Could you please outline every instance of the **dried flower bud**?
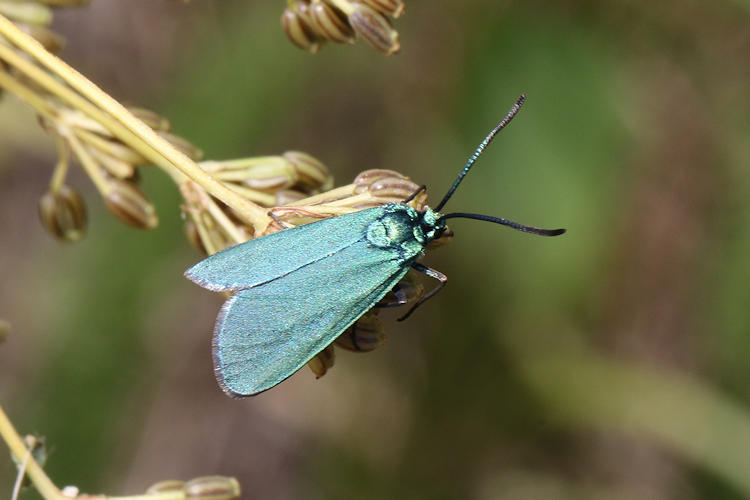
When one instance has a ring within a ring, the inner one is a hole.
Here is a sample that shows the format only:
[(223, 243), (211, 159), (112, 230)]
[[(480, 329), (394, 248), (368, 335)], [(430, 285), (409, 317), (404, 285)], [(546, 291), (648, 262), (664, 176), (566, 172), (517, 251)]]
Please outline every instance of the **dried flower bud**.
[(386, 338), (382, 323), (377, 316), (375, 312), (371, 310), (364, 315), (359, 319), (335, 340), (335, 345), (350, 351), (359, 352), (369, 352), (383, 345)]
[(185, 499), (218, 500), (229, 500), (239, 498), (241, 493), (240, 485), (236, 479), (232, 477), (214, 476), (207, 476), (193, 479), (187, 482), (184, 487), (185, 495)]
[(400, 17), (405, 12), (405, 5), (402, 0), (357, 0), (357, 2), (364, 4), (378, 11), (396, 18)]
[(144, 108), (132, 107), (128, 107), (128, 110), (136, 117), (148, 125), (148, 126), (157, 131), (167, 132), (171, 130), (171, 125), (168, 119), (153, 111)]
[(293, 164), (285, 158), (280, 156), (267, 156), (246, 158), (224, 161), (208, 161), (200, 163), (202, 168), (213, 175), (217, 179), (222, 181), (240, 183), (257, 190), (274, 191), (291, 187), (298, 182), (299, 177)]
[(312, 192), (320, 190), (330, 190), (333, 186), (333, 176), (325, 165), (315, 158), (305, 153), (296, 151), (286, 151), (282, 156), (292, 164), (298, 176), (298, 184), (301, 189), (306, 192)]
[(105, 203), (109, 210), (122, 221), (131, 226), (140, 229), (154, 229), (158, 224), (158, 219), (154, 207), (136, 185), (129, 182), (117, 179), (111, 179), (111, 185), (112, 189), (105, 195)]
[(317, 29), (328, 39), (337, 43), (354, 43), (354, 33), (352, 29), (345, 20), (345, 16), (337, 9), (330, 6), (322, 2), (315, 2), (310, 7), (311, 17)]
[(316, 25), (313, 19), (309, 0), (302, 0), (294, 3), (292, 7), (295, 13), (305, 25), (321, 43), (325, 41), (325, 35)]
[(308, 366), (313, 372), (317, 378), (319, 378), (326, 374), (329, 368), (333, 367), (335, 360), (335, 352), (333, 346), (329, 345), (308, 362)]
[(195, 146), (184, 138), (168, 132), (157, 129), (157, 133), (163, 138), (168, 141), (171, 145), (194, 161), (200, 161), (204, 155), (203, 151)]
[(85, 203), (82, 197), (74, 190), (68, 186), (64, 185), (56, 192), (49, 191), (42, 196), (39, 201), (39, 214), (42, 224), (48, 232), (60, 240), (67, 242), (75, 242), (81, 240), (86, 233), (87, 215)]
[(398, 35), (397, 31), (393, 29), (388, 19), (375, 10), (363, 4), (354, 4), (354, 10), (348, 17), (349, 23), (356, 33), (375, 49), (390, 55), (398, 52), (401, 47), (398, 39)]
[(179, 480), (165, 480), (154, 484), (147, 489), (146, 492), (147, 495), (156, 495), (161, 493), (176, 492), (182, 492), (185, 487), (186, 482)]
[(281, 24), (288, 38), (293, 44), (302, 49), (314, 54), (319, 50), (320, 46), (319, 39), (303, 18), (295, 12), (286, 8), (281, 17)]
[(404, 305), (420, 298), (424, 291), (423, 285), (415, 280), (413, 272), (408, 272), (377, 304), (378, 307), (394, 307)]

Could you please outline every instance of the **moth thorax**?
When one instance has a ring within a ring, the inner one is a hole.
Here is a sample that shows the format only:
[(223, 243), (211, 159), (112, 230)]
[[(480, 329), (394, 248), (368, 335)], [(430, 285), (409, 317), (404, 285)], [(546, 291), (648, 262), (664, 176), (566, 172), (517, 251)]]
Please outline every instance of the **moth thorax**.
[(373, 245), (379, 247), (399, 247), (404, 243), (417, 239), (415, 229), (419, 225), (411, 218), (409, 213), (402, 211), (394, 211), (396, 212), (387, 213), (369, 225), (367, 231), (367, 240)]

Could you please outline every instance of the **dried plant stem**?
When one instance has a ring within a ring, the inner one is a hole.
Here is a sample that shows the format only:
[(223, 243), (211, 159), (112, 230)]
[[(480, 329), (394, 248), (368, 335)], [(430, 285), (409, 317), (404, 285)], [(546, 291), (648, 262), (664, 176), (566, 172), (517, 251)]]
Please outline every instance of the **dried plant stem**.
[[(45, 500), (72, 500), (67, 496), (63, 495), (46, 474), (42, 468), (35, 460), (21, 437), (3, 410), (0, 405), (0, 436), (6, 443), (17, 462), (23, 464), (26, 474), (32, 482), (37, 490)], [(171, 491), (151, 494), (129, 496), (83, 495), (86, 500), (185, 500), (185, 494), (181, 491)]]
[(9, 47), (0, 44), (0, 57), (51, 93), (100, 123), (114, 135), (149, 160), (175, 177), (175, 170), (194, 181), (212, 195), (234, 209), (238, 216), (251, 225), (258, 231), (263, 231), (270, 220), (266, 214), (266, 210), (246, 199), (206, 173), (191, 160), (131, 113), (123, 106), (74, 69), (45, 49), (34, 39), (20, 30), (4, 16), (0, 15), (0, 34), (38, 61), (45, 68), (70, 86), (65, 86), (32, 63), (24, 59)]
[(53, 483), (36, 461), (32, 457), (28, 457), (29, 450), (1, 407), (0, 408), (0, 435), (9, 447), (13, 456), (21, 463), (27, 458), (26, 463), (26, 473), (41, 495), (47, 500), (67, 500)]

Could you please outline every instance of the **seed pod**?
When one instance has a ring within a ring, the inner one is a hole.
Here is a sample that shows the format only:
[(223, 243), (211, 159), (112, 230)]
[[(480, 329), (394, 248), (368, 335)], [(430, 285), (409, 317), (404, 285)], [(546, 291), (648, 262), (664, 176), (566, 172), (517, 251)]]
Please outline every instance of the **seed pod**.
[(240, 485), (236, 479), (232, 477), (216, 476), (207, 476), (193, 479), (184, 484), (185, 499), (218, 500), (229, 500), (239, 498), (241, 493)]
[(357, 352), (369, 352), (383, 345), (386, 338), (382, 323), (372, 309), (360, 318), (335, 340), (335, 345), (350, 351)]
[(377, 11), (363, 4), (354, 4), (354, 10), (348, 17), (349, 23), (356, 33), (375, 49), (390, 55), (398, 52), (401, 47), (398, 39), (398, 35), (397, 31), (393, 29), (388, 19)]
[(354, 43), (354, 32), (349, 24), (345, 21), (345, 17), (338, 9), (334, 8), (323, 2), (316, 2), (310, 6), (311, 17), (317, 29), (328, 39), (337, 43)]
[(292, 8), (299, 18), (305, 25), (314, 35), (316, 39), (320, 41), (321, 43), (325, 41), (325, 35), (316, 25), (312, 17), (311, 6), (308, 0), (302, 0), (295, 3)]
[(316, 377), (319, 378), (326, 374), (328, 370), (334, 365), (335, 359), (335, 352), (333, 346), (331, 344), (319, 353), (307, 363), (308, 367), (312, 370)]
[(282, 26), (288, 38), (293, 44), (302, 49), (314, 54), (319, 50), (320, 46), (319, 40), (315, 34), (300, 15), (293, 11), (287, 8), (283, 13), (281, 19)]
[(157, 495), (161, 493), (176, 492), (182, 492), (185, 487), (186, 482), (179, 480), (165, 480), (154, 484), (147, 489), (146, 492), (147, 495)]
[(298, 177), (298, 184), (301, 190), (311, 193), (320, 190), (324, 191), (333, 188), (333, 176), (325, 165), (315, 158), (305, 153), (297, 151), (286, 151), (282, 156), (290, 162), (294, 167)]
[(63, 242), (75, 242), (80, 240), (85, 236), (87, 224), (87, 214), (84, 200), (77, 192), (68, 186), (64, 185), (56, 192), (49, 191), (42, 196), (39, 201), (39, 214), (43, 227), (51, 234)]
[(154, 229), (158, 224), (158, 218), (154, 207), (136, 185), (129, 182), (117, 179), (112, 179), (111, 182), (112, 189), (105, 196), (105, 201), (106, 205), (111, 212), (122, 221), (131, 226), (140, 229)]
[(409, 178), (397, 172), (386, 169), (370, 169), (362, 172), (355, 178), (353, 182), (358, 188), (354, 191), (358, 193), (364, 192), (375, 180), (385, 177), (400, 177), (398, 178), (409, 180)]
[(405, 5), (402, 0), (357, 0), (359, 3), (364, 4), (380, 12), (396, 18), (400, 17), (405, 12)]

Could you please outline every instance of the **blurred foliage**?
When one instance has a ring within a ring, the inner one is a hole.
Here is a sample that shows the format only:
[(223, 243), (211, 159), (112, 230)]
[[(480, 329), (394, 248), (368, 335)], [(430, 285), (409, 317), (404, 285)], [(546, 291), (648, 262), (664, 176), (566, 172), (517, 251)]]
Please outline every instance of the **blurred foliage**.
[[(0, 348), (0, 395), (21, 431), (43, 434), (51, 450), (46, 470), (58, 484), (74, 483), (86, 491), (141, 491), (157, 480), (213, 473), (237, 476), (249, 498), (742, 498), (750, 495), (744, 471), (750, 467), (748, 361), (750, 357), (748, 173), (750, 122), (748, 10), (745, 2), (633, 1), (538, 2), (470, 0), (449, 3), (410, 1), (399, 23), (403, 53), (388, 59), (364, 46), (332, 47), (313, 56), (290, 47), (278, 25), (279, 6), (272, 2), (191, 3), (174, 10), (186, 19), (165, 59), (171, 63), (146, 105), (169, 117), (179, 131), (216, 159), (300, 148), (325, 161), (342, 185), (367, 168), (393, 168), (428, 186), (431, 200), (440, 197), (477, 143), (522, 91), (530, 95), (525, 109), (485, 155), (447, 208), (496, 215), (535, 225), (568, 227), (569, 234), (555, 239), (534, 238), (471, 221), (456, 221), (454, 243), (429, 255), (425, 262), (449, 275), (450, 285), (404, 325), (385, 320), (390, 342), (368, 356), (342, 353), (333, 369), (317, 383), (306, 370), (267, 394), (245, 401), (228, 400), (213, 384), (208, 340), (219, 301), (183, 280), (180, 273), (196, 258), (180, 233), (177, 192), (157, 171), (145, 174), (144, 189), (160, 210), (160, 228), (145, 235), (113, 223), (100, 207), (92, 206), (90, 237), (73, 247), (61, 247), (41, 233), (34, 210), (46, 181), (37, 175), (53, 158), (19, 150), (0, 170), (0, 224), (7, 237), (0, 259), (0, 314), (14, 325), (12, 336)], [(115, 53), (93, 53), (86, 34), (117, 3), (102, 1), (103, 7), (77, 13), (69, 60), (87, 58), (86, 73), (96, 81), (113, 65), (137, 65)], [(148, 48), (150, 31), (137, 29), (135, 14), (110, 28), (119, 42)], [(0, 491), (9, 491), (15, 473), (9, 460), (0, 467)], [(142, 0), (131, 7), (148, 17), (153, 2)]]

